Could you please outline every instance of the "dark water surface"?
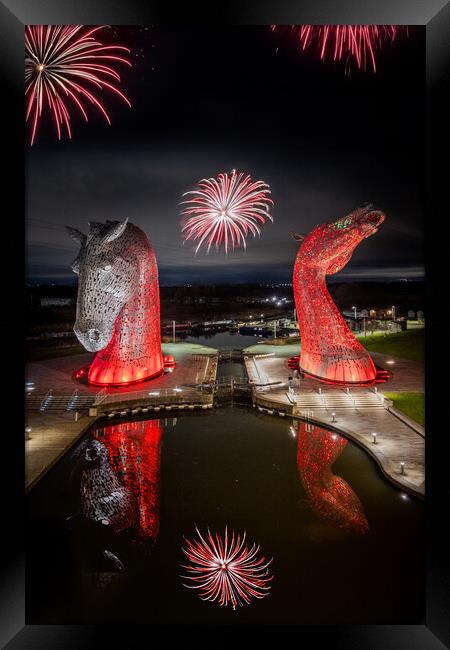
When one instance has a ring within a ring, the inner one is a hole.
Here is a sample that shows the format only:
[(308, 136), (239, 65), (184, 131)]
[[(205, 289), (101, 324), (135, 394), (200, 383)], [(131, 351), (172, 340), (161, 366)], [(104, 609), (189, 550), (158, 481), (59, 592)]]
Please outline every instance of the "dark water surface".
[[(235, 406), (177, 418), (109, 424), (92, 431), (33, 489), (28, 498), (27, 623), (190, 623), (201, 624), (418, 623), (424, 620), (424, 505), (392, 487), (363, 450), (334, 433), (302, 423), (260, 414), (250, 408)], [(196, 524), (200, 529), (246, 531), (249, 543), (257, 542), (263, 556), (273, 558), (270, 596), (235, 610), (200, 600), (197, 593), (182, 586), (183, 536), (193, 538)]]
[(265, 338), (259, 335), (255, 336), (249, 335), (243, 335), (237, 332), (217, 332), (211, 331), (211, 333), (205, 333), (201, 336), (193, 336), (191, 335), (186, 338), (186, 341), (212, 347), (218, 349), (231, 348), (238, 349), (242, 349), (256, 344), (260, 341), (271, 341), (267, 337)]

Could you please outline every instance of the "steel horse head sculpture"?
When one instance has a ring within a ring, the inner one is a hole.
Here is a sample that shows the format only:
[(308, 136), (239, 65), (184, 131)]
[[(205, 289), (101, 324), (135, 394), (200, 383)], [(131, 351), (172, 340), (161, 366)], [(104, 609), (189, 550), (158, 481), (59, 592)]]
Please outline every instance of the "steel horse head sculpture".
[(157, 264), (151, 244), (144, 232), (126, 220), (122, 221), (90, 222), (87, 236), (76, 229), (68, 227), (69, 234), (82, 246), (72, 265), (73, 270), (79, 277), (76, 320), (73, 330), (82, 344), (88, 351), (97, 352), (88, 372), (88, 382), (95, 385), (107, 386), (121, 385), (141, 381), (161, 374), (163, 370), (160, 329), (160, 307)]
[(295, 261), (293, 276), (293, 289), (301, 339), (301, 349), (300, 366), (303, 371), (321, 380), (330, 382), (362, 384), (373, 382), (376, 376), (376, 369), (369, 354), (351, 332), (329, 294), (326, 285), (326, 276), (336, 273), (345, 267), (359, 243), (376, 232), (380, 224), (384, 221), (385, 215), (370, 204), (356, 210), (347, 216), (330, 223), (317, 226), (306, 236), (295, 234), (294, 239), (302, 242)]

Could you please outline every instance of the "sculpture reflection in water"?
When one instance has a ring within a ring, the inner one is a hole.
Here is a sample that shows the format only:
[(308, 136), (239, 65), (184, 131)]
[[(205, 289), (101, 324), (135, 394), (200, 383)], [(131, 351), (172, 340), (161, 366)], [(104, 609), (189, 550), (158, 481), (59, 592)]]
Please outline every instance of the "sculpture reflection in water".
[(112, 425), (96, 430), (85, 452), (85, 465), (81, 475), (81, 510), (84, 517), (88, 520), (108, 526), (116, 533), (127, 531), (131, 533), (131, 539), (135, 541), (155, 541), (159, 531), (159, 505), (160, 461), (162, 429), (159, 420), (148, 420)]
[(341, 436), (315, 425), (301, 421), (298, 425), (297, 464), (300, 478), (314, 512), (321, 519), (332, 522), (341, 528), (350, 530), (359, 534), (367, 533), (369, 527), (362, 504), (353, 490), (343, 478), (332, 473), (332, 466), (342, 453), (347, 445), (347, 440)]

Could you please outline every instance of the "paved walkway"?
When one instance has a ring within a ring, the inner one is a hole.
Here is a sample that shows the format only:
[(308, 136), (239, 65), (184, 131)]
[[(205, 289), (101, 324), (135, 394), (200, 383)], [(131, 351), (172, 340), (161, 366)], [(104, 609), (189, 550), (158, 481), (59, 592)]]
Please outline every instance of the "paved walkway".
[[(342, 408), (336, 409), (322, 407), (319, 390), (330, 403), (345, 397), (345, 389), (324, 384), (308, 378), (297, 382), (295, 390), (295, 398), (289, 398), (287, 391), (287, 381), (292, 372), (289, 368), (285, 357), (271, 356), (248, 356), (245, 361), (250, 381), (256, 384), (277, 382), (281, 384), (261, 389), (255, 387), (253, 397), (255, 406), (274, 412), (301, 418), (307, 418), (330, 429), (334, 429), (354, 440), (366, 449), (374, 458), (385, 475), (398, 486), (418, 496), (425, 496), (425, 443), (424, 436), (385, 408), (375, 406)], [(423, 385), (423, 374), (414, 362), (402, 362), (396, 359), (395, 381), (380, 384), (377, 389), (381, 397), (382, 391), (379, 387), (389, 390), (420, 390)], [(361, 403), (375, 397), (373, 388), (353, 387), (349, 390)], [(311, 408), (303, 408), (295, 403), (308, 402), (318, 404)], [(377, 444), (373, 443), (373, 432), (377, 432)], [(400, 470), (400, 462), (404, 462), (404, 476)], [(335, 415), (333, 419), (332, 413), (334, 409)]]
[[(177, 343), (179, 344), (162, 344), (163, 354), (173, 354), (177, 363), (172, 373), (168, 373), (149, 381), (118, 388), (108, 388), (107, 393), (117, 393), (143, 390), (143, 386), (159, 389), (210, 381), (209, 374), (205, 373), (206, 355), (216, 355), (216, 349), (193, 344)], [(91, 362), (93, 354), (86, 353), (28, 363), (26, 367), (26, 380), (35, 382), (34, 394), (45, 395), (50, 388), (55, 393), (69, 395), (77, 389), (80, 394), (97, 394), (101, 389), (100, 387), (85, 385), (71, 378), (74, 372)]]
[[(75, 422), (75, 413), (58, 410), (48, 410), (41, 412), (36, 409), (27, 411), (27, 427), (31, 427), (30, 439), (25, 441), (25, 487), (27, 492), (84, 433), (96, 419), (81, 413)], [(167, 390), (177, 387), (209, 382), (215, 380), (217, 369), (216, 349), (181, 343), (169, 346), (163, 345), (163, 354), (174, 354), (177, 364), (174, 371), (150, 381), (122, 388), (108, 389), (108, 393), (120, 399), (121, 393), (142, 392), (143, 388), (154, 390)], [(71, 395), (76, 388), (80, 394), (97, 394), (101, 389), (81, 384), (72, 379), (73, 373), (91, 360), (92, 354), (85, 354), (56, 358), (27, 364), (26, 379), (35, 382), (34, 394), (45, 395), (51, 388), (55, 395)]]
[(42, 413), (38, 412), (27, 413), (27, 425), (32, 429), (29, 440), (25, 440), (25, 491), (29, 491), (37, 482), (64, 454), (84, 433), (96, 419), (83, 414), (76, 422), (73, 413), (60, 412)]
[[(424, 365), (420, 362), (401, 358), (381, 353), (371, 352), (371, 356), (376, 364), (387, 369), (392, 373), (392, 377), (386, 384), (382, 384), (383, 388), (387, 392), (424, 392), (425, 388)], [(395, 363), (387, 363), (390, 361)]]

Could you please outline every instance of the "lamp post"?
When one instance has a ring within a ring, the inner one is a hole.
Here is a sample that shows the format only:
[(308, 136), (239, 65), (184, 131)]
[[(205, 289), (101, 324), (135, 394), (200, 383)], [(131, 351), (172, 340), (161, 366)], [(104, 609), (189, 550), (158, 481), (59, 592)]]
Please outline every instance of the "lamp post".
[(395, 321), (395, 306), (392, 306), (392, 320)]
[(277, 326), (277, 322), (275, 319), (274, 324), (274, 339), (276, 339), (276, 332)]
[(354, 316), (356, 322), (357, 314), (357, 310), (356, 306), (353, 306), (352, 308), (354, 311)]
[(175, 335), (176, 329), (176, 322), (177, 321), (173, 320), (173, 343), (175, 343), (176, 337), (176, 333)]

